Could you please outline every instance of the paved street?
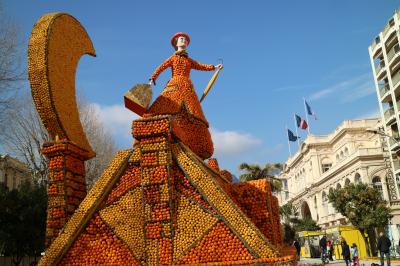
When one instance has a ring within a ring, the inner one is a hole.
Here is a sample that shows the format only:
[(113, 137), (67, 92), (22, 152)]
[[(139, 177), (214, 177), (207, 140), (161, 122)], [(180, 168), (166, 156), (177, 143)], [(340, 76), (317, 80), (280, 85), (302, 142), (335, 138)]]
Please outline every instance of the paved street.
[[(321, 260), (319, 259), (302, 258), (299, 263), (299, 266), (305, 266), (322, 265)], [(373, 263), (378, 263), (380, 266), (380, 261), (378, 260), (361, 260), (360, 263), (361, 266), (369, 266)], [(344, 261), (345, 260), (337, 260), (330, 262), (328, 265), (332, 266), (337, 265), (346, 265)], [(396, 260), (391, 262), (391, 266), (400, 266), (400, 261)], [(386, 266), (386, 261), (385, 264)]]

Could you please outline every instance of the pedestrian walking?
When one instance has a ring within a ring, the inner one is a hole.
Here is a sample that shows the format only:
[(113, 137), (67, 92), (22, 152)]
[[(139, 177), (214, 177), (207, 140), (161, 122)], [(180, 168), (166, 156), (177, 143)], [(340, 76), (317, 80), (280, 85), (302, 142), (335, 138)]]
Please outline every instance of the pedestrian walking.
[(328, 239), (327, 242), (327, 255), (330, 261), (333, 261), (332, 255), (333, 251), (332, 243), (330, 239)]
[(358, 249), (356, 244), (354, 243), (353, 243), (351, 248), (351, 252), (353, 264), (354, 265), (360, 266), (360, 264), (358, 254)]
[(380, 256), (381, 266), (384, 266), (384, 256), (386, 256), (387, 264), (387, 266), (389, 266), (391, 265), (390, 260), (390, 250), (391, 242), (387, 236), (382, 232), (381, 232), (378, 240), (377, 247), (380, 253)]
[(322, 256), (324, 257), (326, 256), (326, 252), (327, 246), (326, 247), (327, 241), (326, 236), (324, 236), (320, 239), (319, 244), (319, 245), (321, 252)]
[(298, 240), (294, 240), (293, 245), (296, 249), (297, 255), (298, 262), (300, 260), (300, 256), (301, 248), (300, 244)]
[(345, 240), (342, 240), (341, 244), (342, 250), (342, 255), (345, 261), (346, 265), (347, 266), (349, 266), (350, 262), (350, 250), (349, 246)]

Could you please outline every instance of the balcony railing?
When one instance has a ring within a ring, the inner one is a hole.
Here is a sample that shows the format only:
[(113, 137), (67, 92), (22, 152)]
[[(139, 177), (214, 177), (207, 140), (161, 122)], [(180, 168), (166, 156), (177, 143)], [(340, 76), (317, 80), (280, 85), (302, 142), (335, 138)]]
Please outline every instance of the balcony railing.
[(400, 138), (398, 137), (393, 137), (395, 136), (391, 137), (390, 136), (389, 141), (390, 147), (392, 147), (396, 145), (399, 145), (400, 144), (399, 140), (400, 142)]
[(394, 162), (393, 160), (394, 170), (395, 171), (396, 171), (400, 170), (400, 161), (396, 160)]
[(395, 73), (393, 77), (392, 78), (392, 82), (394, 87), (400, 80), (400, 70), (397, 70), (396, 75)]
[(380, 42), (380, 38), (378, 35), (373, 41), (371, 47), (372, 52), (375, 48)]
[(390, 118), (391, 117), (395, 114), (394, 109), (395, 108), (390, 108), (386, 110), (384, 114), (385, 119), (387, 122)]
[(394, 22), (392, 18), (386, 25), (383, 31), (383, 37), (385, 38), (388, 33), (393, 25), (394, 25)]
[(389, 51), (387, 55), (388, 57), (388, 61), (390, 62), (393, 58), (400, 50), (399, 44), (395, 44), (397, 45), (394, 45), (390, 51)]
[(379, 62), (380, 63), (375, 64), (375, 74), (378, 75), (378, 74), (382, 69), (385, 65), (384, 61), (383, 60)]
[(397, 73), (392, 77), (392, 82), (394, 86), (400, 81), (400, 71), (395, 72)]
[(388, 84), (379, 84), (379, 89), (380, 97), (383, 98), (383, 97), (390, 89)]

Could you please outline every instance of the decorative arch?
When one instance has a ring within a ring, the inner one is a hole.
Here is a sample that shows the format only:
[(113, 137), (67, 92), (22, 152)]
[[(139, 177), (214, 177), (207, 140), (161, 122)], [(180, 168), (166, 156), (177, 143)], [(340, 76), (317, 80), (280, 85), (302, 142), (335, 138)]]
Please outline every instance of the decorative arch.
[(347, 178), (345, 180), (345, 187), (349, 185), (350, 185), (351, 181)]
[(386, 176), (386, 172), (387, 168), (384, 166), (377, 168), (373, 170), (369, 173), (368, 182), (371, 182), (372, 183), (373, 178), (376, 176)]
[(301, 215), (303, 219), (308, 218), (312, 218), (310, 209), (308, 203), (306, 201), (302, 201), (304, 202), (301, 205)]
[(354, 183), (356, 183), (357, 184), (362, 182), (361, 177), (361, 175), (357, 172), (354, 177)]
[(372, 183), (373, 187), (377, 189), (382, 195), (383, 193), (383, 188), (381, 180), (382, 179), (378, 176), (374, 176), (372, 179)]
[(339, 182), (336, 186), (336, 189), (341, 189), (342, 187)]

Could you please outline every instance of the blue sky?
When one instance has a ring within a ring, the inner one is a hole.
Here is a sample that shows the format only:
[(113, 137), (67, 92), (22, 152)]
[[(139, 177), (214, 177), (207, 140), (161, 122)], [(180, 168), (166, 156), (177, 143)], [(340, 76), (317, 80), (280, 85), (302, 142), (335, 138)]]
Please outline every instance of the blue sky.
[[(255, 163), (284, 162), (288, 156), (286, 125), (294, 131), (293, 112), (305, 117), (302, 97), (306, 98), (318, 116), (318, 121), (310, 121), (312, 133), (318, 135), (329, 134), (344, 120), (378, 116), (378, 105), (368, 53), (368, 46), (400, 5), (400, 1), (372, 1), (368, 0), (350, 1), (341, 0), (331, 1), (212, 1), (39, 1), (6, 0), (3, 4), (6, 14), (21, 27), (23, 43), (26, 47), (32, 27), (41, 15), (52, 12), (66, 12), (77, 18), (86, 29), (92, 40), (97, 54), (96, 58), (86, 56), (81, 59), (77, 75), (77, 90), (83, 93), (86, 99), (97, 106), (101, 118), (114, 135), (120, 148), (128, 148), (131, 144), (130, 121), (137, 116), (123, 108), (123, 94), (135, 84), (145, 82), (157, 66), (174, 52), (168, 41), (175, 32), (184, 31), (190, 35), (191, 41), (188, 51), (191, 57), (203, 63), (217, 64), (219, 58), (223, 58), (225, 67), (220, 74), (212, 90), (201, 105), (210, 124), (220, 166), (238, 174), (237, 166), (242, 162)], [(199, 96), (213, 73), (193, 71), (191, 77)], [(158, 96), (171, 74), (167, 71), (162, 74), (153, 90), (153, 95)], [(300, 135), (305, 139), (307, 131), (301, 131)], [(297, 151), (296, 145), (292, 143), (292, 151)]]

